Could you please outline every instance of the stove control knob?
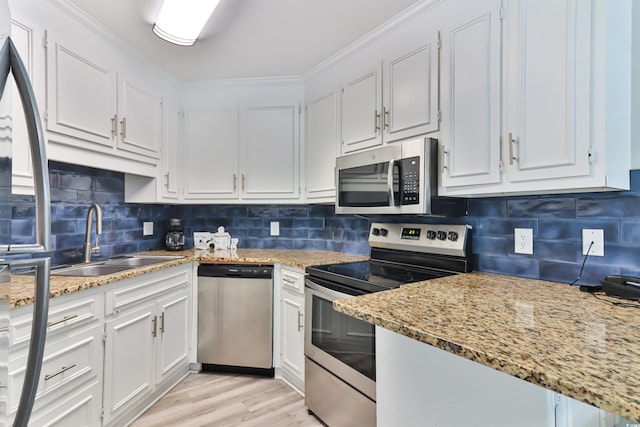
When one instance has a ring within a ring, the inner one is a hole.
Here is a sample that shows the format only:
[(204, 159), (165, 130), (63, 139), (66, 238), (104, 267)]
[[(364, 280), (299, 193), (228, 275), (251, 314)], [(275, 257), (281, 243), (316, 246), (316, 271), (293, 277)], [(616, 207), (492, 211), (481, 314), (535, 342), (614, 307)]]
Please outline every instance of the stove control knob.
[(457, 232), (453, 231), (449, 231), (448, 234), (448, 240), (455, 241), (457, 240), (459, 236)]
[(440, 240), (446, 240), (447, 236), (447, 233), (444, 231), (438, 231), (437, 234), (437, 238)]
[(428, 230), (426, 235), (427, 239), (428, 239), (432, 240), (436, 238), (436, 232), (432, 230)]
[(388, 230), (383, 228), (381, 228), (380, 231), (381, 236), (386, 237), (388, 234)]
[(372, 229), (372, 233), (375, 237), (376, 236), (380, 235), (380, 229), (376, 228), (374, 228)]

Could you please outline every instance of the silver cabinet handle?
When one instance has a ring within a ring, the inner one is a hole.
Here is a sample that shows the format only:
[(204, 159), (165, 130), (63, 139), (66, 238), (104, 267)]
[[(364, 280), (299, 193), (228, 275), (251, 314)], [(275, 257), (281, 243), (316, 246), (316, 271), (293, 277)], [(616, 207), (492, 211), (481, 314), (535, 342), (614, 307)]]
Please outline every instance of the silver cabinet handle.
[(78, 315), (72, 315), (70, 316), (66, 316), (61, 319), (56, 321), (50, 322), (47, 325), (47, 327), (51, 327), (56, 325), (78, 317)]
[(115, 137), (117, 134), (117, 114), (113, 114), (115, 115), (111, 118), (111, 129), (112, 137)]
[(374, 111), (374, 132), (377, 133), (380, 129), (380, 114), (379, 114), (377, 109), (375, 110)]
[(154, 337), (154, 339), (157, 335), (157, 316), (153, 316), (152, 320), (152, 337)]
[(448, 160), (448, 158), (449, 153), (443, 146), (442, 155), (442, 171), (444, 174), (445, 169), (448, 169), (448, 166), (446, 161), (445, 160), (445, 155), (447, 158), (446, 160)]
[(303, 315), (298, 309), (298, 321), (297, 330), (300, 331), (303, 327), (302, 319)]
[(296, 283), (295, 280), (292, 280), (285, 277), (282, 277), (282, 281), (289, 284), (294, 284)]
[(126, 117), (123, 117), (120, 123), (121, 125), (121, 134), (123, 141), (126, 137)]
[(165, 180), (165, 186), (168, 190), (170, 183), (170, 172), (168, 172), (164, 174)]
[(383, 125), (384, 129), (388, 129), (389, 127), (389, 123), (390, 111), (385, 108), (387, 107), (383, 107)]
[(237, 175), (235, 174), (233, 174), (233, 192), (235, 193), (237, 190), (237, 180), (238, 182)]
[(74, 365), (64, 366), (61, 369), (56, 372), (52, 374), (45, 375), (44, 380), (46, 381), (59, 375), (69, 370), (74, 368), (76, 365), (77, 364), (72, 364)]
[(513, 139), (513, 137), (512, 133), (508, 133), (507, 136), (508, 141), (509, 145), (509, 163), (511, 166), (514, 162), (514, 160), (518, 160), (518, 158), (514, 156), (513, 144), (517, 142)]
[(165, 315), (164, 311), (161, 315), (160, 320), (160, 331), (163, 335), (165, 331)]
[(246, 177), (244, 173), (242, 174), (241, 175), (242, 183), (241, 188), (243, 193), (245, 192), (246, 184)]

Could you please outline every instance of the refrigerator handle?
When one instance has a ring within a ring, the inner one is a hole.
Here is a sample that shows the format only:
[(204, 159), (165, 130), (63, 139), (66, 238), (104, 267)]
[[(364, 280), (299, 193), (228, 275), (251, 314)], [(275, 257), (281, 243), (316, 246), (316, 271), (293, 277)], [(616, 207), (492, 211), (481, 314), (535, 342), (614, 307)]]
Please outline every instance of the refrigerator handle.
[(36, 244), (0, 245), (0, 253), (28, 253), (49, 251), (50, 245), (50, 192), (48, 166), (44, 144), (45, 140), (34, 92), (30, 82), (28, 74), (15, 46), (9, 36), (0, 52), (0, 98), (5, 87), (9, 69), (12, 71), (21, 100), (26, 120), (34, 172), (36, 223)]
[(32, 266), (36, 268), (35, 283), (35, 297), (29, 354), (25, 371), (25, 378), (17, 411), (13, 426), (18, 427), (27, 426), (36, 396), (40, 376), (46, 336), (49, 302), (50, 274), (50, 258), (31, 259), (10, 261), (11, 267), (28, 267)]

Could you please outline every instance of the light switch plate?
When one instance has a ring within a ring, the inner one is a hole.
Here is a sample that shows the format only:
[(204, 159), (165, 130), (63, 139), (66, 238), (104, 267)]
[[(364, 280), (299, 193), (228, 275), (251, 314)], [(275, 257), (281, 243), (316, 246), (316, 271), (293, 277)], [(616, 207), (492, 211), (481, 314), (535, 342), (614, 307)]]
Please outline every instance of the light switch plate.
[(514, 252), (521, 254), (533, 254), (533, 229), (529, 228), (514, 228)]
[(143, 236), (146, 236), (153, 235), (153, 222), (143, 222)]

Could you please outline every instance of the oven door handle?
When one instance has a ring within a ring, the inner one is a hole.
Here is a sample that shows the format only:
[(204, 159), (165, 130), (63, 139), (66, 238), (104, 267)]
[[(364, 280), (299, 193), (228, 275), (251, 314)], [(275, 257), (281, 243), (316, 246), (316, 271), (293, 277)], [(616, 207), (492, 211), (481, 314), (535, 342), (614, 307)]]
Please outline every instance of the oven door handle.
[(324, 297), (333, 301), (339, 299), (349, 298), (356, 295), (351, 295), (343, 293), (333, 290), (321, 285), (314, 282), (310, 279), (308, 277), (305, 281), (305, 286), (311, 290), (314, 293)]

